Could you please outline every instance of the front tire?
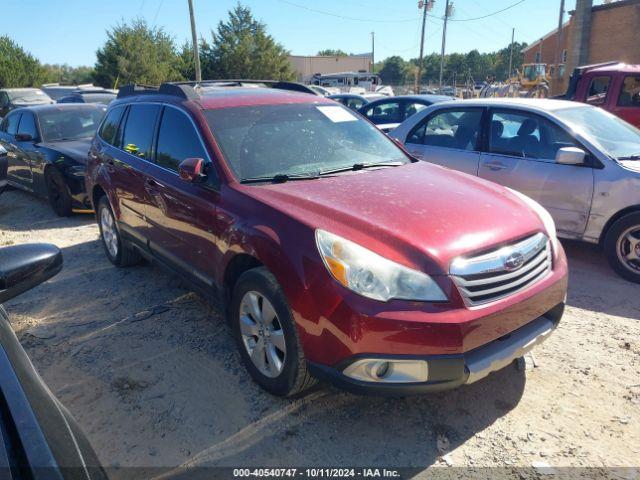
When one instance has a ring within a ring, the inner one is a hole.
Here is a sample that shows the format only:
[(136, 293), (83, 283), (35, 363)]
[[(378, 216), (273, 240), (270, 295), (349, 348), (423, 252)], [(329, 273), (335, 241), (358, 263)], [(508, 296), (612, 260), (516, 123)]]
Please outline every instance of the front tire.
[(52, 208), (57, 215), (63, 217), (69, 217), (72, 213), (72, 198), (70, 194), (66, 183), (62, 174), (54, 167), (49, 167), (45, 172), (45, 184), (46, 184), (48, 200)]
[(102, 196), (98, 201), (97, 218), (100, 230), (100, 235), (105, 252), (109, 260), (118, 267), (125, 267), (137, 264), (141, 258), (139, 252), (134, 248), (130, 246), (123, 240), (117, 227), (115, 217), (106, 196)]
[(617, 220), (610, 228), (605, 238), (604, 245), (604, 249), (611, 267), (621, 276), (626, 279), (636, 283), (640, 283), (640, 212), (628, 214)]
[(284, 293), (273, 275), (264, 266), (247, 271), (241, 275), (234, 288), (230, 310), (232, 327), (243, 362), (250, 375), (262, 388), (275, 395), (289, 397), (300, 393), (314, 384), (315, 380), (309, 373), (294, 321)]

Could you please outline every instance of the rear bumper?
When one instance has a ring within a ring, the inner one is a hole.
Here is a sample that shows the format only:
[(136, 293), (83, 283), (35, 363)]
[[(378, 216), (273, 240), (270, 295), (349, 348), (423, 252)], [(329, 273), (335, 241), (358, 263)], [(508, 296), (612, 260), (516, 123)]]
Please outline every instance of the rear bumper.
[[(548, 312), (516, 330), (487, 344), (462, 354), (417, 356), (413, 355), (373, 355), (361, 354), (351, 357), (338, 365), (333, 367), (313, 363), (309, 363), (310, 373), (323, 380), (328, 381), (340, 388), (356, 393), (389, 396), (410, 395), (448, 390), (466, 384), (473, 383), (505, 367), (528, 352), (536, 345), (546, 340), (557, 326), (564, 312), (564, 303), (560, 303)], [(373, 359), (381, 361), (408, 360), (422, 360), (428, 364), (428, 381), (417, 383), (387, 383), (383, 381), (364, 381), (351, 378), (343, 373), (349, 365), (364, 359)]]

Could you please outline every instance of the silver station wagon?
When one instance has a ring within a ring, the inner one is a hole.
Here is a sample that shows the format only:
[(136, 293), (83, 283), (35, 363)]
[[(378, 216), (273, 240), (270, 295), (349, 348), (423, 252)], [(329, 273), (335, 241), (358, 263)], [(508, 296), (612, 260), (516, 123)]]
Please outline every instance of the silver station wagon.
[(602, 109), (569, 101), (530, 99), (481, 99), (438, 103), (409, 118), (389, 135), (402, 141), (410, 153), (423, 160), (475, 175), (519, 191), (543, 205), (555, 220), (559, 237), (582, 240), (602, 246), (613, 269), (626, 279), (640, 283), (640, 130)]

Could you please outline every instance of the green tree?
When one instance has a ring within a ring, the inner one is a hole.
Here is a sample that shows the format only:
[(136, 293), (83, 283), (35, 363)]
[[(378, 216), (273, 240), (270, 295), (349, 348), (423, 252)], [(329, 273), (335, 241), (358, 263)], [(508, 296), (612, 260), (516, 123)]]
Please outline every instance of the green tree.
[(7, 36), (0, 36), (0, 88), (23, 87), (29, 87), (40, 86), (46, 78), (46, 72), (38, 60), (19, 46)]
[(291, 80), (295, 78), (295, 74), (288, 59), (288, 52), (267, 33), (265, 24), (255, 20), (249, 8), (239, 4), (230, 12), (228, 21), (218, 23), (217, 32), (212, 32), (212, 43), (204, 45), (203, 51), (204, 63), (207, 69), (203, 68), (203, 78), (235, 78), (260, 79)]
[(325, 49), (320, 51), (316, 54), (319, 56), (348, 56), (351, 54), (349, 54), (344, 51), (340, 49)]
[(57, 64), (45, 64), (43, 67), (46, 73), (46, 83), (58, 83), (68, 85), (74, 85), (90, 83), (93, 81), (93, 76), (94, 72), (93, 67), (84, 66), (76, 67), (72, 67), (66, 64), (59, 65)]
[(144, 20), (137, 19), (129, 23), (123, 23), (116, 26), (107, 32), (107, 41), (96, 53), (97, 58), (94, 77), (95, 82), (104, 87), (112, 88), (130, 83), (151, 84), (155, 85), (167, 81), (183, 80), (180, 70), (181, 63), (173, 37), (167, 34), (162, 28), (149, 26)]
[(377, 71), (381, 79), (383, 84), (389, 84), (396, 85), (405, 83), (405, 81), (408, 75), (409, 71), (407, 63), (399, 56), (393, 56), (386, 59), (380, 69)]

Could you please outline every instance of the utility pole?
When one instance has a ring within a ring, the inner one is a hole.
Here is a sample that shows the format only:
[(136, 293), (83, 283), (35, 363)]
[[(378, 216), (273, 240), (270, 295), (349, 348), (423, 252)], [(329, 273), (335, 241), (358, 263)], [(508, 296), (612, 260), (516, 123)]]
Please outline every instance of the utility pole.
[(201, 83), (202, 79), (200, 61), (198, 47), (198, 43), (196, 29), (195, 21), (193, 4), (192, 0), (188, 0), (192, 37), (194, 56), (195, 67), (196, 81)]
[(514, 42), (515, 28), (512, 28), (512, 35), (511, 39), (510, 50), (509, 67), (507, 80), (511, 78), (512, 74), (513, 58), (513, 50)]
[(552, 90), (555, 91), (560, 79), (560, 66), (559, 55), (561, 55), (561, 51), (563, 30), (563, 26), (564, 10), (565, 0), (561, 0), (560, 3), (559, 19), (558, 23), (557, 40), (556, 51), (554, 57), (555, 70), (554, 74), (551, 79)]
[(375, 32), (371, 32), (372, 43), (371, 58), (371, 73), (375, 73)]
[(426, 20), (428, 11), (432, 9), (435, 3), (435, 0), (420, 0), (418, 4), (419, 9), (423, 9), (422, 26), (421, 35), (420, 52), (419, 59), (418, 72), (415, 84), (415, 88), (417, 95), (420, 92), (423, 64), (424, 43), (425, 37)]
[(446, 34), (448, 19), (453, 13), (453, 5), (450, 0), (446, 0), (445, 13), (444, 19), (442, 40), (441, 55), (440, 70), (439, 81), (439, 85), (440, 93), (442, 93), (443, 79), (444, 59), (446, 43)]

